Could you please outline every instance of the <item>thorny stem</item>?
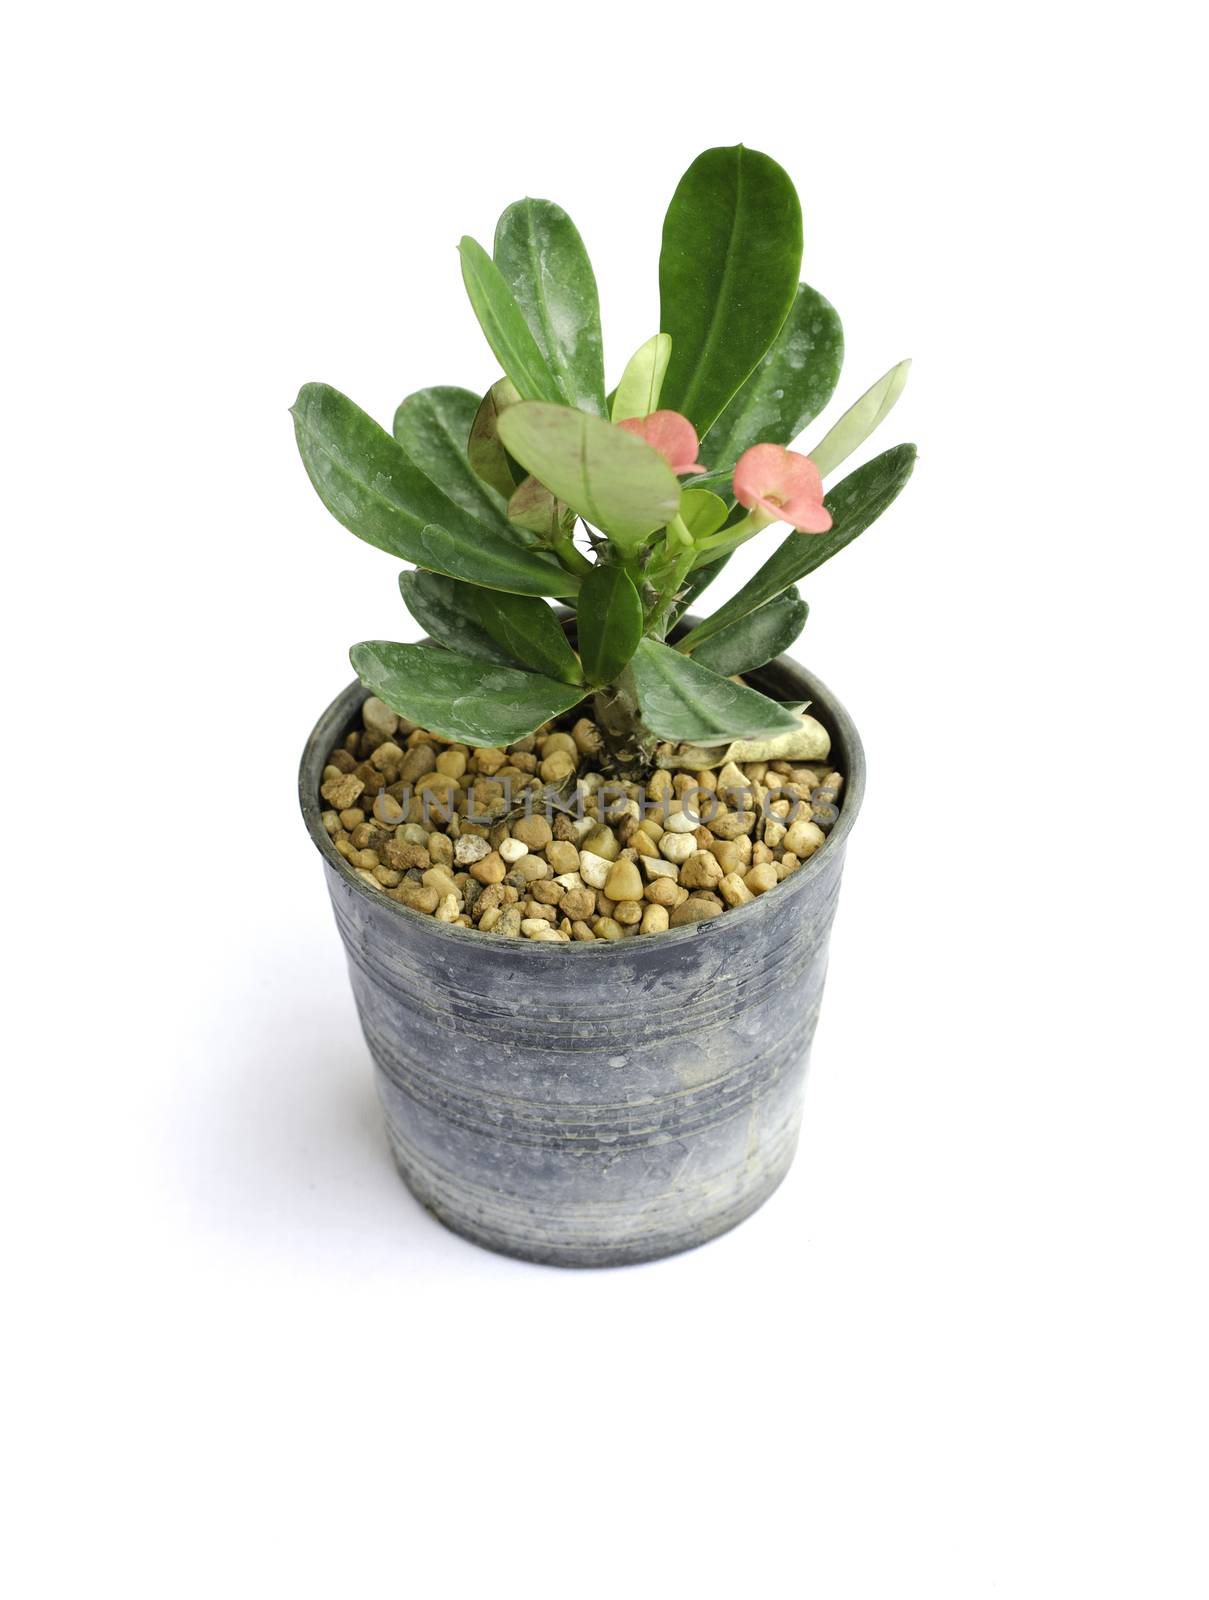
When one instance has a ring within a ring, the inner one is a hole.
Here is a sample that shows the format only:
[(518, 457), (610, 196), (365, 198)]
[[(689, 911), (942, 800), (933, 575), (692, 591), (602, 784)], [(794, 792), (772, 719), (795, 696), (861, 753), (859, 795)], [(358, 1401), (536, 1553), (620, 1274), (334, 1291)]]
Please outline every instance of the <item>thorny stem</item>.
[(612, 767), (620, 777), (632, 780), (645, 778), (653, 763), (654, 747), (659, 741), (641, 722), (636, 690), (632, 675), (627, 667), (616, 682), (597, 690), (593, 702), (593, 718), (604, 739)]

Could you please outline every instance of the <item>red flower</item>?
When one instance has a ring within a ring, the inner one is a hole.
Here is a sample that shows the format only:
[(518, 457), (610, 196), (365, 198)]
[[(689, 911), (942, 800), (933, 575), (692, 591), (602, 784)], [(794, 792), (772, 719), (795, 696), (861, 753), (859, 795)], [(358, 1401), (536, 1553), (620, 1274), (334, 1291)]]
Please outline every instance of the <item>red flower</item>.
[(737, 462), (733, 478), (734, 492), (740, 503), (751, 510), (758, 506), (771, 520), (787, 522), (800, 532), (823, 533), (832, 527), (832, 517), (823, 504), (823, 491), (820, 473), (810, 458), (772, 443), (761, 443), (746, 450)]
[(699, 446), (696, 432), (687, 418), (672, 410), (660, 410), (641, 418), (631, 418), (620, 422), (618, 426), (642, 439), (666, 458), (675, 473), (693, 473), (707, 471), (706, 467), (696, 461)]

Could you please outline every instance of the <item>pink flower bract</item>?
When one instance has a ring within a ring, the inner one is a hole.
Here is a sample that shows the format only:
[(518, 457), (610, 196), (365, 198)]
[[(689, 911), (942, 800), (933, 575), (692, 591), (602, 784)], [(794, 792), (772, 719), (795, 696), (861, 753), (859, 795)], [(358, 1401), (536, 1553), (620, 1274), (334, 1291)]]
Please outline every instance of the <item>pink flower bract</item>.
[(675, 473), (702, 472), (708, 470), (697, 461), (698, 441), (695, 429), (687, 418), (673, 410), (660, 410), (641, 418), (626, 419), (617, 425), (642, 439), (666, 458)]
[(788, 523), (800, 532), (823, 533), (832, 527), (832, 517), (823, 504), (823, 491), (820, 473), (810, 458), (772, 443), (761, 443), (746, 450), (737, 462), (733, 478), (734, 493), (741, 504), (750, 509), (759, 507), (775, 520)]

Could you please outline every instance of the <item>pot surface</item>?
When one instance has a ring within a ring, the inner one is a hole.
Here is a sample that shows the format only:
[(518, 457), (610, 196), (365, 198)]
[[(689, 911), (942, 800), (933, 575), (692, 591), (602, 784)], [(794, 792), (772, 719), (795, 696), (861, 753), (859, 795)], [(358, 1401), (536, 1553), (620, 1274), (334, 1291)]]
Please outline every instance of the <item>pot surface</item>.
[(354, 722), (366, 691), (354, 682), (327, 709), (307, 743), (300, 772), (300, 799), (309, 831), (321, 853), (363, 1029), (373, 1058), (393, 1156), (408, 1187), (443, 1223), (482, 1245), (527, 1259), (569, 1266), (616, 1265), (655, 1258), (705, 1243), (754, 1211), (785, 1176), (796, 1148), (809, 1050), (819, 1008), (846, 841), (865, 786), (863, 754), (855, 727), (828, 689), (786, 656), (750, 676), (757, 686), (785, 700), (806, 700), (832, 736), (831, 762), (846, 777), (839, 817), (825, 844), (784, 882), (747, 905), (684, 929), (610, 942), (548, 944), (448, 926), (380, 895), (352, 876), (322, 827), (318, 790), (326, 757)]

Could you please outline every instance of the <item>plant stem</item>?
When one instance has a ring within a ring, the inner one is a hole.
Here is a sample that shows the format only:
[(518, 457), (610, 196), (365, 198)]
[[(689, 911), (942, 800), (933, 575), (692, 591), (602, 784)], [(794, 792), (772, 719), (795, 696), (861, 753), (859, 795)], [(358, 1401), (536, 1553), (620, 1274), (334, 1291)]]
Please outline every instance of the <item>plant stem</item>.
[(593, 571), (593, 565), (574, 544), (571, 534), (564, 534), (554, 542), (552, 549), (565, 569), (581, 577), (585, 577)]

